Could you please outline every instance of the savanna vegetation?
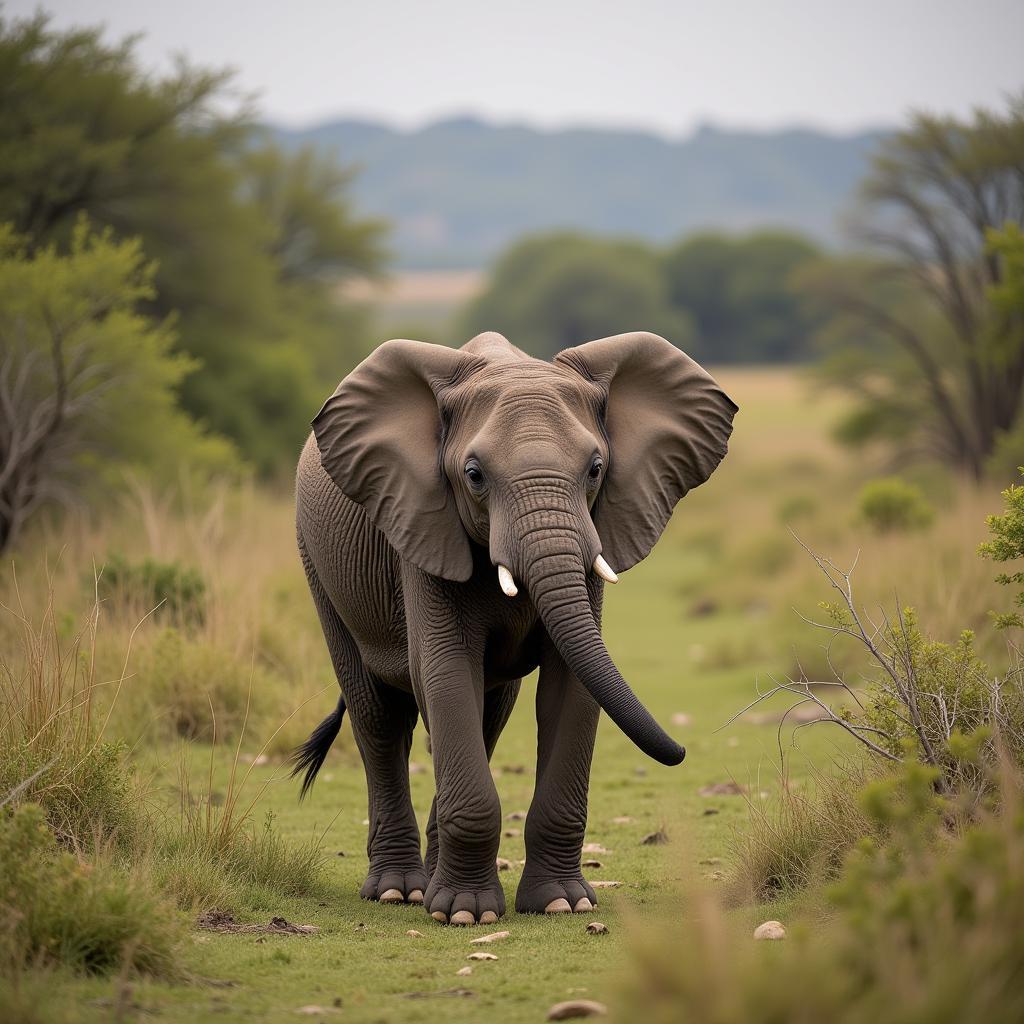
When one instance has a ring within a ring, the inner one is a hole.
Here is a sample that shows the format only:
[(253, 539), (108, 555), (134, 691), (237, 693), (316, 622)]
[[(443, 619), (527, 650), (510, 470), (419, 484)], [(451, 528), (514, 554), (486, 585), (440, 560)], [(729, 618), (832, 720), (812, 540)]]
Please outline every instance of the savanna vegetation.
[[(602, 886), (593, 920), (507, 917), (492, 962), (467, 961), (475, 933), (436, 926), (417, 908), (360, 903), (367, 812), (357, 749), (345, 727), (311, 796), (300, 806), (286, 758), (335, 701), (335, 681), (295, 549), (287, 472), (317, 404), (372, 343), (371, 313), (339, 298), (338, 279), (384, 270), (385, 229), (350, 207), (349, 174), (314, 151), (284, 152), (272, 145), (224, 76), (185, 66), (167, 80), (146, 75), (131, 49), (89, 31), (59, 34), (41, 17), (0, 25), (0, 543), (7, 559), (0, 582), (0, 1019), (22, 1021), (294, 1019), (534, 1021), (558, 1000), (600, 999), (624, 1020), (775, 1021), (1017, 1020), (1021, 1017), (1024, 721), (1019, 635), (1024, 598), (1020, 397), (1024, 360), (1019, 103), (964, 123), (924, 116), (884, 144), (862, 198), (863, 255), (839, 257), (784, 232), (686, 238), (667, 248), (562, 233), (523, 241), (500, 260), (484, 293), (440, 333), (497, 328), (536, 354), (640, 325), (666, 334), (711, 366), (741, 408), (731, 453), (708, 486), (687, 497), (655, 552), (607, 593), (604, 633), (616, 661), (690, 754), (676, 771), (647, 763), (615, 728), (601, 723), (583, 870)], [(528, 684), (492, 762), (505, 817), (501, 877), (511, 898), (523, 864), (522, 816), (532, 793), (536, 736)], [(418, 732), (410, 774), (422, 825), (433, 795), (430, 755)], [(780, 920), (785, 942), (754, 941), (755, 925)]]

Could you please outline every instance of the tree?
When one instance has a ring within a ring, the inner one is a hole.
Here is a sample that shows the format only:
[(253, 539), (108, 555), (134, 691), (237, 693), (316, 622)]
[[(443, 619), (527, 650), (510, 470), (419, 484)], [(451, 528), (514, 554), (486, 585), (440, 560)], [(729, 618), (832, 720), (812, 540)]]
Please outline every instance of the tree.
[(794, 272), (820, 256), (819, 250), (803, 237), (783, 232), (761, 231), (739, 239), (715, 234), (699, 234), (683, 240), (664, 256), (664, 269), (672, 302), (679, 311), (692, 317), (698, 336), (697, 347), (700, 357), (710, 362), (778, 362), (808, 358), (817, 320), (792, 285)]
[[(909, 128), (884, 143), (864, 184), (856, 224), (857, 235), (881, 258), (819, 268), (804, 280), (809, 292), (838, 313), (845, 326), (838, 332), (832, 324), (825, 335), (836, 358), (830, 366), (831, 376), (865, 400), (856, 414), (858, 437), (899, 435), (979, 478), (996, 445), (1019, 423), (1024, 391), (1024, 340), (1020, 289), (1014, 291), (1007, 276), (1015, 266), (1004, 241), (1024, 222), (1024, 97), (1012, 101), (1004, 115), (980, 109), (970, 120), (917, 114)], [(867, 344), (870, 360), (852, 351)]]
[(273, 150), (252, 123), (252, 111), (232, 97), (227, 75), (182, 65), (164, 79), (145, 75), (136, 62), (132, 41), (108, 46), (97, 30), (54, 31), (40, 15), (30, 21), (0, 22), (0, 221), (9, 221), (30, 247), (68, 246), (79, 214), (123, 239), (138, 237), (157, 267), (149, 308), (156, 315), (178, 314), (177, 346), (201, 365), (186, 381), (182, 399), (189, 412), (232, 439), (248, 459), (268, 472), (293, 454), (318, 403), (363, 350), (362, 323), (349, 309), (338, 309), (328, 275), (377, 272), (381, 264), (381, 224), (356, 218), (345, 199), (350, 175), (310, 153), (287, 155)]
[(152, 300), (153, 264), (146, 264), (138, 241), (114, 241), (109, 231), (96, 235), (82, 219), (73, 230), (66, 256), (53, 245), (30, 252), (8, 226), (0, 226), (0, 443), (0, 551), (12, 544), (32, 513), (46, 502), (71, 503), (87, 489), (112, 483), (126, 467), (141, 467), (145, 474), (174, 473), (184, 460), (194, 467), (222, 468), (234, 458), (227, 443), (206, 436), (177, 406), (177, 389), (195, 363), (173, 351), (174, 335), (167, 323), (138, 312), (141, 305)]
[(566, 232), (531, 237), (510, 248), (498, 261), (486, 291), (469, 305), (461, 320), (461, 337), (466, 338), (482, 331), (493, 330), (506, 334), (513, 343), (540, 358), (549, 358), (562, 349), (593, 339), (636, 330), (653, 331), (685, 349), (693, 338), (689, 320), (671, 308), (656, 255), (642, 244), (626, 241), (595, 239)]

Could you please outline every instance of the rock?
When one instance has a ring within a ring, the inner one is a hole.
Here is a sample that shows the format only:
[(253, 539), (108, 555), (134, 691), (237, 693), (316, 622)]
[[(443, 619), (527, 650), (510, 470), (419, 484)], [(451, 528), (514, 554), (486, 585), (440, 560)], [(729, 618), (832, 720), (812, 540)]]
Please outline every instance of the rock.
[(513, 821), (521, 821), (526, 819), (528, 813), (521, 811), (513, 811), (506, 815), (506, 820)]
[(603, 863), (601, 861), (592, 859), (582, 861), (582, 868), (592, 868), (599, 869), (603, 867)]
[(548, 1011), (547, 1020), (555, 1021), (607, 1015), (607, 1008), (604, 1004), (590, 1000), (571, 1000), (554, 1004)]
[(421, 938), (425, 936), (420, 931), (413, 929), (408, 929), (405, 934), (409, 937), (416, 938)]
[(717, 866), (721, 864), (722, 862), (721, 858), (717, 857), (710, 857), (699, 860), (700, 865)]
[(295, 1012), (299, 1014), (311, 1016), (318, 1016), (337, 1013), (339, 1009), (332, 1007), (325, 1007), (312, 1004), (298, 1008)]
[(472, 966), (466, 965), (455, 972), (456, 976), (465, 977), (471, 975), (473, 970)]
[(622, 887), (622, 881), (607, 880), (590, 880), (589, 884), (595, 889), (608, 889)]
[(712, 616), (716, 614), (718, 610), (718, 603), (713, 599), (709, 598), (705, 598), (695, 602), (691, 607), (689, 613), (692, 618), (700, 618)]
[(416, 762), (409, 762), (409, 771), (410, 775), (424, 774), (427, 770), (423, 764)]
[(582, 848), (582, 853), (605, 854), (609, 854), (613, 852), (609, 850), (598, 843), (585, 843)]
[(498, 871), (507, 871), (511, 869), (512, 865), (511, 861), (505, 858), (498, 857), (496, 860), (496, 867)]
[(518, 828), (509, 828), (503, 831), (503, 837), (508, 838), (517, 838), (522, 836), (522, 830)]
[(593, 921), (587, 925), (586, 930), (588, 934), (597, 935), (608, 934), (609, 930), (607, 926), (601, 922), (597, 921)]
[(633, 774), (638, 777), (646, 777), (647, 773), (647, 768), (640, 766), (634, 768)]
[(718, 808), (705, 808), (702, 813), (703, 816), (711, 816), (719, 814), (720, 812)]
[(504, 940), (510, 936), (510, 932), (506, 930), (493, 933), (471, 940), (471, 944), (478, 945), (488, 944)]
[(612, 823), (618, 825), (623, 825), (632, 823), (634, 820), (634, 818), (630, 816), (617, 816), (612, 819)]
[(730, 795), (742, 795), (746, 792), (745, 788), (732, 781), (706, 785), (699, 790), (699, 795), (703, 797)]
[(663, 845), (669, 843), (669, 837), (665, 831), (660, 829), (645, 836), (641, 841), (641, 845), (649, 846), (652, 845)]
[(763, 923), (754, 930), (753, 937), (757, 940), (781, 940), (786, 938), (786, 932), (784, 926), (779, 922), (774, 920), (770, 920)]
[(525, 773), (526, 769), (524, 765), (520, 764), (514, 765), (506, 765), (502, 766), (502, 771), (508, 774), (521, 775)]
[(672, 714), (671, 723), (678, 726), (687, 726), (691, 724), (692, 719), (688, 714), (680, 712)]
[(478, 961), (495, 961), (499, 958), (491, 953), (487, 952), (477, 951), (468, 955), (467, 959)]

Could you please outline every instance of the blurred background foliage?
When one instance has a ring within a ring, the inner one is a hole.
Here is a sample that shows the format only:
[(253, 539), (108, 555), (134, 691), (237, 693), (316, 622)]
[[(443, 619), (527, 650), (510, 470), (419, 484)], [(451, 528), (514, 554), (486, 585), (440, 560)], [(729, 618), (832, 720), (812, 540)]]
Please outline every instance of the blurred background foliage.
[[(817, 383), (853, 395), (836, 433), (842, 441), (886, 451), (894, 467), (911, 459), (935, 460), (978, 479), (988, 472), (1007, 481), (1021, 459), (1024, 376), (1024, 184), (1024, 99), (963, 119), (917, 114), (902, 131), (873, 138), (874, 158), (846, 221), (852, 245), (839, 251), (781, 227), (736, 236), (708, 230), (664, 245), (642, 238), (552, 229), (515, 241), (487, 272), (479, 266), (451, 292), (425, 283), (433, 304), (388, 304), (388, 224), (359, 212), (353, 199), (356, 170), (338, 162), (337, 138), (268, 129), (227, 73), (180, 63), (161, 78), (140, 67), (132, 40), (111, 44), (97, 29), (58, 31), (42, 16), (0, 22), (0, 223), (5, 225), (1, 289), (17, 297), (3, 309), (0, 390), (5, 398), (0, 545), (8, 545), (37, 509), (93, 497), (127, 469), (152, 480), (227, 471), (276, 479), (288, 475), (312, 414), (339, 379), (394, 327), (407, 335), (457, 346), (481, 330), (498, 330), (543, 359), (588, 339), (640, 328), (662, 334), (708, 365), (792, 363), (814, 365)], [(448, 133), (456, 153), (464, 132)]]

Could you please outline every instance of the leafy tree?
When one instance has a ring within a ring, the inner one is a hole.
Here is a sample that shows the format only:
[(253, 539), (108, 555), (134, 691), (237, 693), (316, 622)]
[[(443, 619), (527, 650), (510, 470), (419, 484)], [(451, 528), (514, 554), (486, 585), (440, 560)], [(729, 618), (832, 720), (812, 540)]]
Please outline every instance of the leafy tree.
[(686, 348), (693, 337), (689, 319), (672, 309), (655, 253), (641, 244), (627, 241), (595, 239), (569, 233), (557, 233), (531, 237), (513, 246), (500, 258), (485, 292), (471, 303), (461, 319), (461, 334), (464, 338), (486, 330), (498, 331), (535, 356), (549, 358), (562, 349), (598, 338), (635, 330), (650, 330)]
[(139, 306), (152, 300), (153, 265), (146, 263), (138, 241), (114, 241), (109, 231), (96, 235), (82, 219), (72, 233), (66, 256), (53, 245), (29, 251), (8, 226), (0, 227), (0, 444), (0, 551), (13, 543), (31, 514), (45, 502), (73, 502), (88, 489), (113, 484), (127, 467), (140, 467), (144, 475), (175, 474), (183, 462), (195, 467), (217, 468), (230, 464), (233, 456), (227, 443), (206, 436), (177, 406), (177, 387), (195, 365), (187, 356), (173, 353), (174, 335), (167, 323), (139, 312)]
[(759, 232), (743, 238), (730, 238), (715, 234), (699, 234), (683, 240), (665, 255), (664, 266), (670, 296), (677, 309), (693, 318), (697, 330), (699, 355), (710, 362), (774, 362), (807, 359), (817, 320), (792, 284), (793, 272), (820, 256), (819, 249), (800, 236), (781, 232)]
[(342, 375), (362, 346), (360, 319), (331, 302), (327, 273), (373, 273), (381, 266), (380, 224), (357, 219), (344, 201), (349, 175), (307, 152), (288, 155), (274, 151), (259, 136), (246, 106), (232, 100), (228, 75), (180, 65), (171, 76), (157, 79), (142, 73), (130, 41), (108, 46), (96, 30), (53, 31), (40, 15), (30, 21), (0, 22), (0, 219), (11, 222), (29, 246), (68, 246), (79, 214), (125, 238), (139, 237), (157, 267), (150, 307), (154, 315), (178, 314), (178, 348), (199, 360), (202, 368), (187, 379), (182, 398), (189, 412), (236, 441), (243, 454), (268, 471), (293, 452), (326, 388)]
[(830, 365), (831, 377), (863, 398), (852, 434), (860, 438), (898, 435), (979, 477), (997, 444), (1018, 425), (1024, 392), (1024, 289), (1021, 284), (1020, 226), (1024, 221), (1024, 97), (1012, 101), (1004, 114), (979, 109), (970, 119), (916, 115), (909, 128), (884, 142), (863, 188), (856, 232), (881, 258), (874, 262), (856, 261), (816, 270), (805, 282), (809, 293), (840, 313), (841, 330), (830, 324), (826, 336), (838, 358)]

